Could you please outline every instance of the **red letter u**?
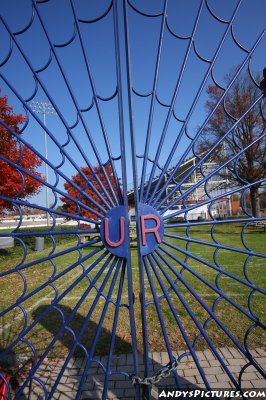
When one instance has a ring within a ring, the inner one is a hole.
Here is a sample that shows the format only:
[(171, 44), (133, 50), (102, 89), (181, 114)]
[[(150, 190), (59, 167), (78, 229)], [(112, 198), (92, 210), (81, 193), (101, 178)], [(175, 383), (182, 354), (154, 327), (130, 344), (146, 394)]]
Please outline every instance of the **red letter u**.
[(125, 236), (125, 219), (122, 215), (119, 220), (120, 224), (120, 233), (121, 237), (120, 237), (119, 241), (115, 242), (111, 241), (109, 237), (109, 219), (107, 218), (104, 219), (104, 238), (107, 244), (111, 247), (118, 247), (124, 242)]

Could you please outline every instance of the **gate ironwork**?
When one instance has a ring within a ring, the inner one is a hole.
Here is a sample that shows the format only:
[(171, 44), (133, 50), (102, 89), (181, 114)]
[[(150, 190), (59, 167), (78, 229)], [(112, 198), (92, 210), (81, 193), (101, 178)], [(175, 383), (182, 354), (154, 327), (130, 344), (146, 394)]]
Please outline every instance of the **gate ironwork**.
[[(218, 5), (204, 0), (193, 2), (156, 1), (147, 3), (138, 1), (83, 2), (79, 1), (30, 0), (26, 1), (3, 2), (1, 16), (0, 72), (2, 95), (7, 94), (9, 104), (25, 117), (22, 127), (10, 126), (1, 109), (1, 144), (5, 137), (12, 138), (17, 148), (13, 154), (0, 149), (1, 169), (12, 171), (10, 185), (15, 187), (10, 197), (1, 182), (0, 207), (7, 212), (2, 218), (1, 243), (1, 322), (0, 385), (2, 398), (22, 398), (23, 394), (30, 398), (55, 399), (70, 383), (77, 399), (92, 396), (104, 398), (120, 397), (113, 382), (124, 380), (136, 398), (150, 398), (152, 386), (173, 384), (178, 389), (189, 386), (187, 370), (192, 367), (197, 380), (194, 384), (208, 389), (217, 387), (207, 372), (206, 363), (228, 379), (228, 387), (244, 390), (247, 373), (266, 378), (258, 357), (265, 343), (265, 234), (266, 218), (258, 214), (256, 197), (265, 190), (265, 77), (262, 83), (252, 71), (252, 60), (260, 60), (260, 50), (265, 42), (265, 28), (248, 48), (236, 37), (235, 26), (245, 6), (241, 0), (227, 5), (225, 19)], [(39, 170), (25, 166), (24, 157), (34, 154), (45, 169), (45, 177)], [(224, 53), (229, 45), (230, 67), (235, 67), (225, 80), (216, 77), (227, 71)], [(31, 197), (26, 196), (29, 180), (46, 191)], [(243, 362), (239, 367), (229, 363), (226, 357), (227, 348)], [(202, 39), (206, 22), (213, 30), (213, 37), (207, 45)], [(237, 110), (231, 98), (236, 87), (242, 104)], [(244, 124), (253, 117), (256, 121), (244, 139)], [(44, 237), (40, 248), (31, 249), (35, 239)], [(179, 27), (185, 28), (191, 23), (190, 34), (180, 35)], [(4, 249), (7, 238), (14, 239), (14, 247)], [(207, 101), (207, 116), (202, 110)], [(19, 9), (14, 18), (14, 6)], [(131, 176), (134, 184), (127, 184)]]

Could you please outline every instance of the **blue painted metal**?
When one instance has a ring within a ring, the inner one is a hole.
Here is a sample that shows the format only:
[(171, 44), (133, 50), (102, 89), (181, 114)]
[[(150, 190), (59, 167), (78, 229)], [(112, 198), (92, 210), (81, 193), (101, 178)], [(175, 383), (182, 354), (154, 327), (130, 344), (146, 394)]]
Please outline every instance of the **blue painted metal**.
[(108, 250), (113, 254), (119, 257), (127, 257), (128, 252), (129, 240), (128, 235), (124, 234), (128, 231), (128, 223), (127, 210), (124, 206), (120, 206), (114, 208), (107, 213), (104, 218), (100, 228), (101, 238), (103, 243)]
[[(266, 295), (265, 287), (250, 277), (250, 264), (255, 259), (264, 266), (266, 254), (250, 246), (246, 233), (256, 225), (265, 227), (266, 218), (252, 216), (246, 205), (246, 193), (254, 188), (266, 186), (266, 176), (260, 176), (254, 181), (243, 180), (238, 171), (241, 158), (254, 147), (265, 143), (265, 129), (242, 148), (237, 145), (236, 133), (243, 120), (255, 109), (265, 124), (265, 91), (262, 86), (257, 95), (236, 119), (226, 109), (226, 98), (244, 71), (248, 71), (250, 80), (259, 88), (259, 84), (253, 76), (250, 61), (265, 37), (265, 28), (248, 51), (234, 35), (234, 24), (243, 4), (238, 0), (229, 20), (224, 20), (215, 14), (206, 0), (198, 1), (192, 32), (189, 36), (178, 35), (169, 25), (168, 0), (162, 0), (160, 13), (141, 10), (132, 0), (111, 0), (98, 16), (80, 15), (77, 1), (67, 1), (74, 28), (69, 40), (56, 44), (42, 8), (54, 4), (49, 0), (31, 0), (31, 18), (20, 31), (15, 31), (3, 12), (0, 19), (9, 47), (6, 55), (0, 61), (0, 79), (13, 101), (25, 110), (25, 123), (19, 131), (0, 119), (0, 126), (18, 142), (18, 158), (13, 160), (8, 154), (0, 153), (0, 161), (9, 165), (20, 176), (21, 186), (16, 195), (8, 197), (0, 193), (0, 201), (10, 202), (19, 217), (8, 233), (0, 231), (0, 237), (14, 237), (19, 256), (0, 265), (1, 288), (8, 299), (11, 283), (17, 288), (16, 296), (0, 310), (0, 326), (4, 341), (0, 349), (0, 378), (7, 388), (8, 398), (18, 399), (26, 391), (38, 386), (44, 399), (53, 399), (58, 393), (60, 382), (77, 351), (84, 359), (82, 374), (76, 389), (76, 399), (80, 398), (86, 386), (87, 376), (95, 364), (103, 371), (102, 399), (107, 399), (111, 379), (118, 374), (134, 384), (136, 398), (150, 398), (150, 388), (163, 373), (153, 374), (150, 363), (151, 339), (149, 318), (157, 319), (162, 345), (169, 357), (168, 372), (172, 374), (177, 388), (183, 388), (180, 373), (176, 365), (190, 355), (207, 389), (212, 388), (197, 352), (202, 340), (236, 389), (243, 388), (242, 377), (250, 365), (263, 377), (265, 373), (250, 350), (249, 339), (257, 329), (265, 332), (265, 323), (259, 318), (254, 305), (258, 296)], [(151, 91), (143, 94), (135, 86), (131, 54), (134, 37), (131, 33), (136, 16), (144, 21), (157, 21), (159, 32)], [(100, 94), (96, 73), (89, 55), (86, 29), (102, 24), (112, 26), (115, 88), (107, 97)], [(160, 99), (158, 88), (167, 34), (177, 42), (187, 45), (169, 104)], [(206, 66), (206, 71), (184, 118), (177, 117), (176, 104), (192, 54)], [(72, 45), (78, 47), (84, 66), (83, 78), (91, 97), (89, 105), (82, 104), (60, 55), (63, 49), (70, 50)], [(197, 46), (197, 35), (204, 13), (226, 28), (211, 59), (202, 56)], [(244, 55), (227, 86), (222, 87), (215, 79), (214, 69), (229, 37)], [(12, 388), (1, 371), (1, 361), (21, 348), (32, 361), (18, 388)], [(210, 80), (221, 92), (218, 102), (194, 134), (189, 131), (190, 122)], [(215, 143), (198, 155), (197, 146), (212, 118), (221, 107), (232, 122)], [(37, 69), (23, 42), (37, 23), (49, 49), (49, 60)], [(212, 324), (246, 360), (237, 377), (225, 360), (208, 329)], [(63, 140), (35, 114), (29, 103), (42, 97), (50, 103), (57, 113), (57, 123), (66, 132)], [(64, 336), (70, 337), (59, 372), (51, 387), (40, 374), (46, 359), (50, 357), (59, 342), (65, 343)], [(63, 104), (57, 101), (52, 87), (43, 74), (52, 72), (55, 65), (76, 115), (75, 123), (68, 123)], [(33, 90), (26, 98), (7, 72), (17, 53), (32, 76)], [(53, 204), (48, 206), (22, 196), (27, 176), (34, 179), (53, 194)], [(233, 308), (247, 323), (242, 342), (219, 314), (220, 303)], [(48, 157), (26, 136), (34, 124), (47, 135), (52, 147), (61, 157), (59, 163)], [(24, 148), (28, 148), (54, 173), (54, 180), (49, 180), (26, 169), (22, 162)], [(125, 343), (132, 353), (132, 366), (117, 370), (113, 362), (117, 343), (121, 335), (121, 328), (128, 327)], [(49, 213), (51, 222), (50, 226), (23, 231), (25, 209)], [(240, 193), (242, 215), (234, 220), (215, 211), (216, 205)], [(141, 139), (135, 127), (136, 99), (149, 99), (146, 131)], [(40, 350), (34, 332), (41, 326), (49, 332), (45, 322), (54, 312), (61, 321)], [(238, 245), (221, 242), (215, 229), (238, 222), (239, 226)], [(238, 150), (219, 163), (206, 170), (206, 165), (216, 151), (232, 139)], [(29, 242), (36, 236), (44, 236), (50, 250), (36, 257), (31, 254)], [(232, 186), (225, 180), (221, 186), (212, 188), (213, 181), (224, 170), (228, 170), (241, 181), (241, 185)], [(223, 266), (220, 253), (237, 255), (243, 260), (237, 272)], [(223, 287), (224, 279), (242, 287), (246, 297), (244, 303)], [(100, 337), (109, 329), (105, 362), (97, 356), (98, 347), (104, 345)], [(178, 129), (173, 142), (165, 153), (171, 121), (177, 122)], [(61, 196), (75, 205), (76, 213), (59, 208)], [(164, 110), (162, 130), (156, 130), (156, 106)], [(58, 218), (72, 219), (76, 225), (62, 230), (58, 225)], [(209, 238), (194, 236), (195, 227), (208, 229)], [(174, 343), (172, 330), (180, 332), (183, 348)], [(116, 136), (111, 130), (108, 123), (111, 115), (117, 120)], [(137, 248), (131, 247), (130, 229), (136, 230)], [(194, 337), (187, 330), (184, 314), (196, 330)], [(83, 340), (96, 319), (92, 340), (88, 342)], [(135, 207), (135, 222), (129, 220), (129, 207)], [(78, 173), (85, 182), (81, 185), (70, 176)], [(141, 335), (136, 328), (139, 310), (142, 324)], [(139, 366), (138, 350), (143, 355), (144, 373)], [(97, 117), (98, 131), (90, 120), (93, 111)], [(129, 190), (128, 179), (132, 169), (133, 190)], [(69, 242), (61, 247), (59, 242), (66, 234)], [(204, 256), (204, 249), (212, 249), (212, 258)], [(71, 185), (77, 196), (66, 191), (66, 185)], [(204, 218), (196, 212), (200, 207), (206, 210)], [(197, 305), (204, 317), (199, 317), (193, 304)], [(158, 139), (155, 151), (153, 141), (155, 133)], [(35, 313), (42, 301), (46, 306)], [(183, 149), (176, 161), (175, 157), (178, 149)], [(91, 172), (88, 179), (84, 167)], [(46, 271), (45, 279), (39, 271)], [(17, 330), (11, 331), (12, 322)], [(105, 113), (109, 105), (108, 119)], [(139, 300), (133, 293), (139, 292)], [(212, 278), (205, 274), (207, 269)], [(201, 290), (206, 289), (207, 297)]]
[(153, 208), (146, 204), (138, 203), (138, 221), (140, 225), (140, 234), (141, 232), (139, 244), (140, 250), (141, 255), (144, 256), (153, 252), (159, 245), (163, 239), (164, 231), (164, 224), (163, 220), (158, 212)]

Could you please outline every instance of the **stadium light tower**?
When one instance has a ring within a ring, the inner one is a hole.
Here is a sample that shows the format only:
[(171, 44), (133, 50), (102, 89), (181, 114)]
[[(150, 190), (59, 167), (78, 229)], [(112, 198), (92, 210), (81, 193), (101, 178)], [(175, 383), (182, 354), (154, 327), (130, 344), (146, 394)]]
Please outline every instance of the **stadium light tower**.
[[(31, 108), (34, 113), (38, 113), (43, 115), (43, 121), (44, 127), (46, 127), (46, 116), (50, 114), (51, 115), (57, 115), (57, 114), (54, 108), (51, 103), (47, 102), (44, 102), (32, 101), (30, 105)], [(45, 154), (45, 158), (48, 159), (47, 137), (47, 135), (46, 128), (45, 130), (44, 128), (44, 138)], [(48, 187), (46, 184), (46, 207), (48, 210), (49, 206), (49, 194)], [(48, 166), (46, 162), (45, 164), (45, 173), (46, 181), (48, 184)], [(47, 226), (49, 226), (49, 214), (47, 210)]]

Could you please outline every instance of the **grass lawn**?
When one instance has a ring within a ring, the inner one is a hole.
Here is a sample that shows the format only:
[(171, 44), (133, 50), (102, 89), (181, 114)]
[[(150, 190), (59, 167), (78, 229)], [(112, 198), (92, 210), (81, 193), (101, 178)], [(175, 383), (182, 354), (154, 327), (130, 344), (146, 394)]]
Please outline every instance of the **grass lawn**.
[[(216, 346), (233, 346), (235, 339), (242, 347), (246, 343), (250, 348), (262, 346), (266, 341), (265, 331), (258, 323), (266, 324), (266, 299), (256, 287), (266, 290), (266, 233), (258, 228), (249, 227), (242, 232), (243, 225), (234, 222), (218, 225), (210, 231), (210, 225), (193, 225), (188, 229), (180, 227), (165, 230), (164, 239), (156, 253), (145, 258), (143, 269), (146, 302), (145, 313), (149, 351), (165, 351), (167, 342), (175, 351), (187, 349), (189, 343), (195, 343), (196, 349), (206, 348), (212, 343)], [(82, 344), (87, 348), (91, 346), (96, 334), (98, 338), (95, 354), (106, 354), (109, 350), (112, 332), (115, 328), (115, 353), (131, 352), (131, 340), (128, 304), (128, 267), (110, 257), (101, 246), (101, 242), (89, 246), (80, 244), (74, 234), (46, 236), (44, 252), (32, 251), (34, 237), (21, 237), (27, 246), (17, 243), (14, 249), (0, 252), (0, 272), (12, 271), (0, 278), (1, 310), (11, 309), (0, 318), (1, 336), (1, 346), (5, 347), (18, 338), (24, 328), (26, 341), (18, 341), (13, 350), (18, 353), (32, 353), (29, 343), (37, 350), (38, 357), (44, 353), (48, 345), (58, 333), (57, 339), (46, 356), (62, 356), (72, 348), (76, 355), (83, 355)], [(142, 326), (137, 249), (133, 245), (131, 255), (131, 269), (135, 301), (134, 309), (138, 349), (142, 350)], [(123, 283), (121, 294), (122, 306), (116, 307), (119, 290), (119, 282)], [(115, 311), (119, 311), (117, 326), (113, 326)], [(57, 307), (52, 310), (48, 308), (53, 300)], [(80, 345), (74, 348), (75, 338), (79, 341)], [(82, 328), (82, 335), (76, 337)], [(248, 328), (251, 332), (245, 337)]]

